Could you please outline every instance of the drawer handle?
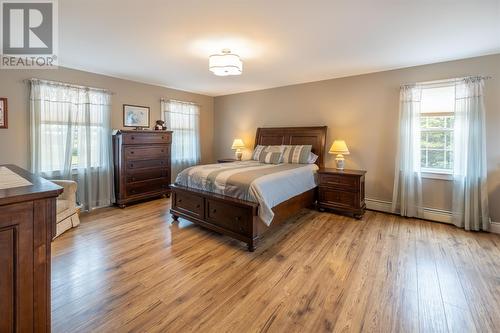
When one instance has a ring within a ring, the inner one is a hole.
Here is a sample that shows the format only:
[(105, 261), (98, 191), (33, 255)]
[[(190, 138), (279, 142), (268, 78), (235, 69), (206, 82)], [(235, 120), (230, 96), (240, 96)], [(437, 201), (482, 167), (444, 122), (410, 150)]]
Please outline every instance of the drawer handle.
[(132, 154), (134, 154), (134, 151), (129, 152)]
[(133, 136), (131, 136), (131, 139), (134, 140), (136, 138)]
[(159, 163), (162, 165), (165, 163), (162, 161)]
[(161, 151), (163, 154), (164, 150), (164, 149), (162, 149)]
[(162, 141), (165, 137), (163, 136), (161, 137)]
[[(240, 216), (236, 216), (235, 219), (236, 221), (240, 221), (241, 219), (241, 217)], [(240, 228), (241, 228), (241, 227), (240, 226)]]
[(200, 204), (196, 205), (197, 210), (199, 207), (200, 209)]
[(134, 164), (130, 164), (130, 167), (133, 168), (134, 166)]
[(213, 208), (212, 213), (216, 213), (217, 211), (218, 210), (214, 209)]
[(178, 203), (181, 203), (182, 201), (182, 199), (178, 199)]

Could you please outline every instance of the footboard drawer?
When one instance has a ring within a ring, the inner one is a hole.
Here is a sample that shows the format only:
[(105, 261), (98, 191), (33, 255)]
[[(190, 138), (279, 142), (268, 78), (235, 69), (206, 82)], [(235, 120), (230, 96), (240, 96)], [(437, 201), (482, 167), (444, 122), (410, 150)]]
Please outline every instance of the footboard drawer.
[(195, 195), (182, 191), (178, 192), (174, 192), (172, 203), (173, 208), (184, 214), (192, 216), (200, 219), (204, 218), (203, 214), (204, 210), (203, 203), (204, 200), (203, 197)]
[(216, 200), (206, 199), (205, 216), (207, 222), (224, 228), (243, 235), (248, 235), (251, 231), (251, 226), (252, 220), (249, 218), (253, 215), (249, 208), (241, 207), (236, 207)]

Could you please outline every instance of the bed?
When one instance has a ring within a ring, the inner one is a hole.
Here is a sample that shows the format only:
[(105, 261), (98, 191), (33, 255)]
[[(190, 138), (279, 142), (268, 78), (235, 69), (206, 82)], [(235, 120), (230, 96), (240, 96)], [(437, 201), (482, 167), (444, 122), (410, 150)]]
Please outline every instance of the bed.
[[(170, 211), (175, 221), (181, 217), (199, 225), (247, 243), (248, 251), (254, 251), (258, 240), (267, 232), (275, 228), (304, 208), (313, 206), (316, 199), (316, 183), (311, 179), (319, 167), (323, 167), (327, 127), (296, 127), (258, 128), (254, 145), (312, 145), (312, 152), (319, 156), (314, 165), (263, 165), (257, 162), (249, 161), (199, 166), (182, 171), (175, 184), (171, 184), (172, 194), (172, 206)], [(225, 181), (231, 175), (234, 182), (238, 182), (240, 178), (250, 178), (253, 187), (249, 192), (253, 195), (247, 195), (246, 192), (238, 193), (238, 188), (230, 188)], [(206, 180), (209, 173), (218, 175), (206, 186)], [(259, 175), (254, 182), (255, 172)], [(273, 193), (273, 189), (281, 189)]]

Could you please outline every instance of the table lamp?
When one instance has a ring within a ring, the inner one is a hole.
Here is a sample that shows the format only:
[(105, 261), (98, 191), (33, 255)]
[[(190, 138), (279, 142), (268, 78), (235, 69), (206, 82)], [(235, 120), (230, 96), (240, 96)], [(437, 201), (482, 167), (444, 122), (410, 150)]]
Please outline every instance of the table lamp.
[(234, 139), (231, 149), (236, 150), (235, 155), (236, 159), (239, 161), (241, 161), (242, 157), (242, 153), (241, 149), (244, 149), (245, 147), (243, 140), (236, 138), (238, 139)]
[(330, 154), (337, 154), (336, 159), (336, 167), (339, 171), (344, 169), (345, 160), (343, 155), (348, 155), (349, 151), (347, 146), (344, 140), (335, 140), (332, 145), (329, 151)]

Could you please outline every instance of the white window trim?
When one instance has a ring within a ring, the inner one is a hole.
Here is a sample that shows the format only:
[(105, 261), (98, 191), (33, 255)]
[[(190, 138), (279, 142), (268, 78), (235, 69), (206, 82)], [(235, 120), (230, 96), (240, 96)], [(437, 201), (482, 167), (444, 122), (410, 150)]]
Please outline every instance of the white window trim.
[(423, 168), (421, 170), (421, 177), (426, 179), (430, 179), (443, 180), (452, 181), (453, 179), (453, 174), (451, 171), (435, 169)]

